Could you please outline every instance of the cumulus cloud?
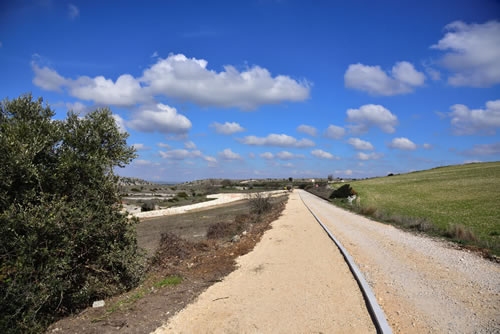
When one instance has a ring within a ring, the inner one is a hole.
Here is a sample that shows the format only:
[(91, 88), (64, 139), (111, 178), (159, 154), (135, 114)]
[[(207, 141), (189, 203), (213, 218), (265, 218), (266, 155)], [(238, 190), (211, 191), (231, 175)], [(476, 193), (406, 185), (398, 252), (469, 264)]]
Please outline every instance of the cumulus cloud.
[(486, 104), (486, 108), (482, 109), (470, 109), (466, 106), (462, 104), (455, 104), (449, 108), (453, 111), (447, 114), (451, 119), (451, 124), (456, 135), (471, 135), (479, 132), (491, 135), (496, 133), (496, 129), (500, 128), (500, 98), (499, 100), (489, 101)]
[(64, 87), (72, 96), (85, 100), (91, 100), (98, 104), (125, 106), (132, 106), (139, 103), (151, 103), (157, 95), (190, 102), (203, 106), (210, 106), (230, 108), (235, 107), (247, 110), (255, 109), (261, 105), (303, 101), (309, 97), (310, 85), (307, 81), (297, 81), (286, 75), (278, 75), (273, 77), (267, 69), (258, 66), (254, 66), (240, 72), (234, 67), (229, 65), (225, 66), (223, 71), (218, 72), (207, 69), (207, 61), (203, 59), (188, 58), (182, 54), (172, 54), (165, 58), (158, 57), (156, 63), (144, 70), (141, 77), (136, 78), (128, 74), (122, 74), (115, 81), (101, 76), (94, 77), (82, 76), (75, 79), (64, 78), (54, 70), (47, 67), (40, 68), (34, 61), (32, 65), (35, 76), (32, 83), (46, 90), (61, 91)]
[(137, 150), (139, 151), (142, 150), (149, 150), (152, 148), (141, 143), (134, 143), (136, 144), (132, 144), (132, 147)]
[(35, 74), (35, 76), (32, 81), (35, 85), (43, 89), (48, 91), (52, 91), (61, 92), (64, 85), (66, 85), (67, 81), (64, 77), (60, 76), (57, 72), (47, 67), (40, 68), (36, 63), (37, 62), (32, 62), (32, 68)]
[(79, 16), (80, 12), (79, 8), (76, 5), (72, 4), (68, 4), (68, 15), (70, 19), (74, 19)]
[(69, 102), (65, 104), (69, 112), (70, 110), (78, 114), (84, 113), (88, 110), (88, 106), (78, 101), (71, 103)]
[(308, 139), (303, 139), (299, 140), (291, 136), (284, 134), (270, 134), (266, 137), (247, 136), (238, 140), (245, 145), (260, 146), (265, 146), (288, 147), (295, 147), (299, 148), (310, 147), (314, 146), (316, 144), (314, 142)]
[(356, 156), (360, 160), (366, 161), (367, 160), (374, 160), (379, 159), (384, 156), (383, 155), (382, 153), (378, 153), (374, 152), (370, 153), (358, 152)]
[(269, 160), (274, 159), (274, 155), (270, 152), (266, 152), (259, 154), (259, 156), (267, 160)]
[(346, 134), (346, 130), (342, 127), (334, 125), (329, 125), (325, 132), (325, 136), (328, 138), (335, 139), (340, 139)]
[(386, 133), (395, 133), (395, 127), (398, 123), (397, 117), (387, 109), (381, 105), (368, 104), (362, 106), (358, 109), (347, 109), (347, 121), (355, 124), (350, 126), (349, 127), (353, 133), (358, 134), (366, 133), (371, 127), (377, 127)]
[(217, 163), (217, 159), (215, 157), (209, 156), (205, 156), (202, 158), (210, 164), (214, 164)]
[(119, 131), (122, 132), (126, 132), (126, 122), (121, 116), (117, 114), (113, 114), (112, 116), (114, 119)]
[(314, 137), (315, 136), (317, 135), (317, 130), (315, 127), (307, 125), (301, 125), (297, 127), (297, 131), (303, 133), (307, 134)]
[(398, 149), (403, 150), (415, 150), (417, 147), (417, 145), (407, 138), (403, 137), (398, 137), (400, 138), (395, 138), (389, 143), (386, 145), (390, 148)]
[(353, 171), (349, 169), (345, 169), (347, 170), (335, 170), (335, 174), (337, 174), (349, 176), (353, 174)]
[(168, 144), (166, 143), (162, 143), (160, 142), (156, 144), (158, 146), (162, 148), (170, 149), (172, 147)]
[(194, 149), (196, 148), (196, 144), (192, 141), (187, 141), (184, 143), (184, 147), (187, 149)]
[(346, 87), (367, 92), (372, 95), (378, 95), (389, 96), (409, 93), (413, 91), (415, 87), (423, 86), (426, 76), (421, 72), (417, 71), (411, 63), (404, 61), (396, 63), (392, 68), (390, 76), (378, 66), (371, 66), (360, 64), (350, 64), (344, 76), (344, 82)]
[(177, 113), (175, 108), (160, 103), (152, 107), (147, 107), (134, 115), (134, 119), (126, 123), (131, 128), (143, 132), (158, 132), (166, 134), (185, 134), (191, 129), (192, 125), (189, 119), (182, 115)]
[(182, 160), (190, 158), (203, 158), (203, 154), (198, 150), (193, 151), (189, 151), (185, 149), (176, 149), (165, 152), (163, 151), (159, 151), (160, 156), (163, 158), (173, 160)]
[(276, 154), (276, 157), (281, 160), (285, 160), (298, 159), (304, 158), (304, 155), (300, 154), (294, 154), (290, 152), (286, 151), (281, 151)]
[(349, 144), (353, 146), (356, 150), (374, 150), (374, 148), (372, 144), (370, 142), (362, 140), (363, 139), (357, 138), (349, 138), (348, 143)]
[(141, 166), (157, 166), (161, 165), (159, 163), (148, 160), (139, 159), (135, 159), (133, 162), (134, 165)]
[(324, 151), (320, 149), (316, 149), (316, 150), (311, 151), (311, 154), (316, 157), (319, 158), (324, 159), (328, 159), (332, 160), (334, 159), (339, 160), (339, 158), (328, 152)]
[(245, 131), (245, 129), (239, 124), (235, 122), (226, 122), (223, 124), (217, 122), (213, 122), (210, 126), (214, 128), (216, 133), (227, 135), (230, 135), (236, 133)]
[(497, 143), (486, 144), (482, 144), (474, 145), (473, 148), (461, 152), (461, 154), (469, 156), (474, 156), (495, 155), (499, 155), (500, 157), (500, 142), (495, 142)]
[(482, 87), (489, 86), (500, 83), (500, 22), (496, 21), (490, 21), (483, 24), (468, 24), (461, 21), (455, 21), (445, 26), (446, 34), (437, 44), (431, 46), (431, 48), (440, 50), (447, 51), (440, 61), (442, 65), (454, 73), (451, 77), (448, 78), (448, 83), (455, 86), (465, 86)]
[(227, 148), (220, 152), (219, 151), (218, 155), (221, 159), (226, 160), (242, 160), (242, 157), (238, 154), (232, 151), (231, 149)]

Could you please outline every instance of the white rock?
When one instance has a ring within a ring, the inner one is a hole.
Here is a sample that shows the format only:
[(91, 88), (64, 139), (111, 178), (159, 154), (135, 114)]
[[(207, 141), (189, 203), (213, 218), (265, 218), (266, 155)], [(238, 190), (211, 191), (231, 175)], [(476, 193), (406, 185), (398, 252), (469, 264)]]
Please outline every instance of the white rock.
[(92, 307), (95, 308), (103, 307), (105, 304), (104, 300), (100, 300), (98, 301), (94, 301)]

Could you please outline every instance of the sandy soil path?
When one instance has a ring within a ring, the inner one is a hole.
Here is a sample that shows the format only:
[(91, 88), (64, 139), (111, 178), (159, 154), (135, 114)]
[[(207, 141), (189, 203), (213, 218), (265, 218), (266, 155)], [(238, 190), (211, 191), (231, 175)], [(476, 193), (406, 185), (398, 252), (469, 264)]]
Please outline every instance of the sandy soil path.
[(472, 253), (452, 248), (449, 243), (405, 232), (385, 224), (378, 223), (338, 208), (306, 192), (300, 193), (307, 204), (338, 239), (353, 257), (371, 286), (395, 333), (500, 333), (500, 265), (484, 259)]
[(292, 193), (282, 216), (272, 224), (273, 228), (265, 233), (261, 241), (252, 252), (238, 259), (239, 268), (225, 278), (223, 282), (217, 283), (204, 292), (197, 300), (175, 316), (165, 325), (156, 330), (154, 334), (167, 333), (376, 333), (357, 284), (338, 250), (305, 207), (298, 195), (298, 192)]

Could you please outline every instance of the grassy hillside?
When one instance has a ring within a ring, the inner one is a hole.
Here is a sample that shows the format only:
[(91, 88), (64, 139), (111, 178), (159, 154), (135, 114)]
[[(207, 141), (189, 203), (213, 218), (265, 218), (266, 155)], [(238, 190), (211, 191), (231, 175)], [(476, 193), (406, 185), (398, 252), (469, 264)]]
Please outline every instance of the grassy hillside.
[(492, 249), (494, 253), (499, 254), (500, 250), (500, 161), (491, 163), (480, 163), (443, 167), (401, 175), (351, 182), (352, 187), (360, 194), (360, 203), (362, 207), (372, 207), (389, 216), (394, 215), (409, 217), (424, 218), (440, 230), (444, 231), (454, 225), (462, 225), (471, 230), (480, 240), (479, 244)]

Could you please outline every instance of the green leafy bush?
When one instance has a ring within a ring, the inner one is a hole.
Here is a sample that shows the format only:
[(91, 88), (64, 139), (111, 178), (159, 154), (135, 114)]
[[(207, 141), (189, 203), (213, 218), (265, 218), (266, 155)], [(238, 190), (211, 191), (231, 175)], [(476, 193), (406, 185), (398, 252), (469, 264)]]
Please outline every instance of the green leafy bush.
[(330, 196), (331, 199), (336, 198), (346, 198), (350, 196), (358, 194), (351, 188), (352, 187), (348, 184), (346, 184), (333, 191), (331, 195)]
[(0, 168), (0, 333), (27, 333), (42, 332), (53, 320), (87, 306), (93, 301), (129, 289), (139, 282), (143, 269), (143, 258), (137, 246), (135, 227), (136, 220), (130, 220), (120, 213), (118, 186), (118, 178), (113, 173), (113, 168), (127, 164), (135, 157), (134, 150), (126, 145), (127, 134), (119, 132), (109, 109), (99, 109), (82, 117), (70, 112), (66, 120), (53, 120), (54, 112), (42, 103), (42, 99), (34, 101), (31, 95), (26, 95), (11, 101), (6, 100), (0, 104), (0, 155), (3, 159)]

